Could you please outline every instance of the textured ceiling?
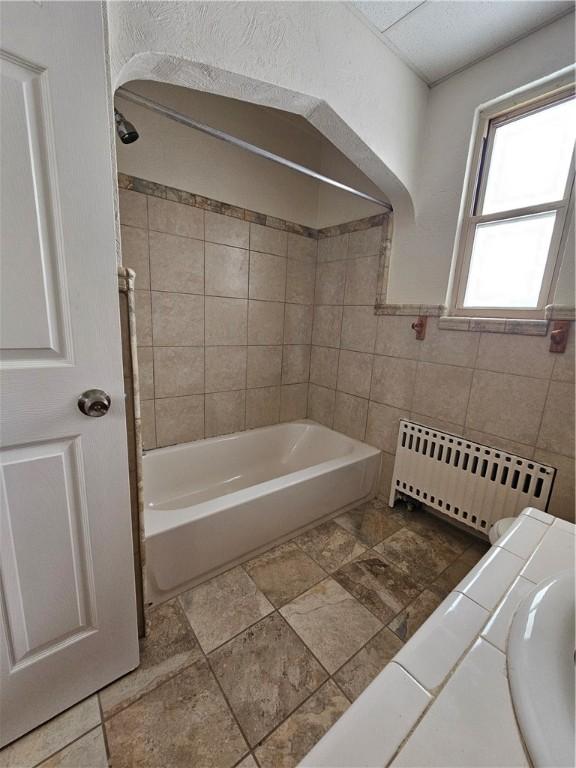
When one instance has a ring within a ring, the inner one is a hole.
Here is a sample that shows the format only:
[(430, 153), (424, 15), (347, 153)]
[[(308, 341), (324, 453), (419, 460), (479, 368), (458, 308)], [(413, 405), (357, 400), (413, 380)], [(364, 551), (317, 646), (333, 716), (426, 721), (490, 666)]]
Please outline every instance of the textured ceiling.
[(381, 0), (377, 2), (354, 1), (351, 5), (396, 53), (429, 84), (433, 84), (487, 56), (572, 10), (575, 4), (570, 0)]

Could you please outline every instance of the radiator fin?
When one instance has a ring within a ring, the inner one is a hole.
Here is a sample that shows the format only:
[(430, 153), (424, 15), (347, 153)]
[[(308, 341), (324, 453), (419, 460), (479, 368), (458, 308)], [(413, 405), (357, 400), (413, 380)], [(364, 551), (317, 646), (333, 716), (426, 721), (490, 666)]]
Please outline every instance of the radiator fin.
[(487, 533), (492, 524), (501, 518), (517, 516), (525, 507), (531, 506), (546, 511), (556, 470), (552, 467), (407, 420), (401, 420), (400, 424), (390, 498), (391, 507), (399, 493), (417, 500), (428, 506), (477, 530)]

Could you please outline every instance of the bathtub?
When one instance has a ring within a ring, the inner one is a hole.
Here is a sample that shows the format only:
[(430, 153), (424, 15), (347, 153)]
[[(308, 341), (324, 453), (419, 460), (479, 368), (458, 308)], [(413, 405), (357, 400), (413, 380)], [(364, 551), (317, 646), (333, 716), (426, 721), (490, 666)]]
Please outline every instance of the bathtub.
[(376, 493), (380, 465), (380, 450), (310, 421), (305, 420), (272, 426), (155, 450), (143, 456), (144, 516), (147, 602), (161, 602), (308, 526)]

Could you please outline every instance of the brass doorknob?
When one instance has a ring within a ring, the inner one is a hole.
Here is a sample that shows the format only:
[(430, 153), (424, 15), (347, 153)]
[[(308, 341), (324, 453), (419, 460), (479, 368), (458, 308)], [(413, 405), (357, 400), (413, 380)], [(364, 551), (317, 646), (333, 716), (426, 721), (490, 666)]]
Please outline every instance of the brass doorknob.
[(111, 404), (111, 399), (107, 392), (100, 389), (91, 389), (82, 393), (78, 400), (78, 408), (84, 415), (92, 417), (102, 417), (108, 412)]

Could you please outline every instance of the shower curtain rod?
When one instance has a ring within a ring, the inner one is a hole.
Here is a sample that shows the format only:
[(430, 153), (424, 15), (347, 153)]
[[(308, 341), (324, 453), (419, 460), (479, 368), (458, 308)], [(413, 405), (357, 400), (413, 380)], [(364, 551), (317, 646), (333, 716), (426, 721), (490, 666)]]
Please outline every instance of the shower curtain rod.
[(234, 145), (254, 154), (308, 176), (383, 207), (392, 212), (392, 206), (387, 202), (349, 186), (309, 168), (236, 137), (212, 127), (196, 121), (189, 117), (157, 102), (122, 87), (117, 90), (117, 95), (131, 102), (156, 112), (174, 121), (226, 142)]

